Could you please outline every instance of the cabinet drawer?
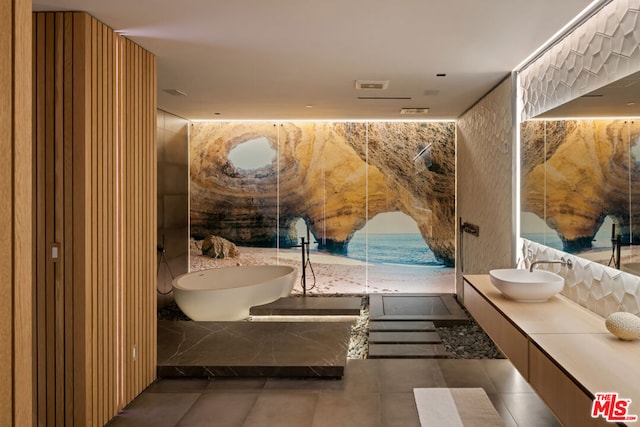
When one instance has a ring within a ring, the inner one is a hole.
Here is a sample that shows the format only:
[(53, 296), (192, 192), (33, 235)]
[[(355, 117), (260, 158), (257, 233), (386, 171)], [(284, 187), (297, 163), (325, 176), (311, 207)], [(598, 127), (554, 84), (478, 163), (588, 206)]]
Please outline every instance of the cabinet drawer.
[(516, 327), (503, 317), (503, 315), (481, 296), (470, 284), (464, 281), (464, 305), (478, 323), (487, 333), (505, 355), (518, 370), (523, 377), (528, 381), (529, 377), (528, 346), (529, 341), (526, 336), (519, 331)]
[(601, 418), (595, 419), (591, 417), (592, 400), (551, 360), (531, 342), (530, 344), (529, 359), (530, 357), (529, 378), (530, 384), (563, 424), (568, 427), (574, 427), (609, 426), (614, 425)]

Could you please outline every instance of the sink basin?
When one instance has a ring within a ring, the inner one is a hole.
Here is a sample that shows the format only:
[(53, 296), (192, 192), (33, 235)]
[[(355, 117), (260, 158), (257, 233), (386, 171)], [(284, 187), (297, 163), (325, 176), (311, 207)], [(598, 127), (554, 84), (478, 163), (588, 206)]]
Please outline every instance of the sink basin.
[(543, 302), (562, 291), (564, 286), (564, 278), (552, 272), (541, 270), (535, 270), (532, 272), (522, 269), (497, 269), (490, 271), (490, 279), (492, 284), (506, 297), (513, 300), (523, 302)]

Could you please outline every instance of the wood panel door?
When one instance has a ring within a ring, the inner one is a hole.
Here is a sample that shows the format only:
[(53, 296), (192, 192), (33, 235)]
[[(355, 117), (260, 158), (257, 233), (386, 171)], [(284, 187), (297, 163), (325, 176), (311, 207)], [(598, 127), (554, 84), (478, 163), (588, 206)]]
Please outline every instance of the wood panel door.
[(35, 219), (36, 267), (35, 304), (36, 324), (37, 420), (42, 426), (99, 426), (105, 424), (155, 379), (156, 364), (155, 327), (156, 182), (156, 61), (154, 56), (85, 13), (35, 13), (33, 17), (34, 89)]

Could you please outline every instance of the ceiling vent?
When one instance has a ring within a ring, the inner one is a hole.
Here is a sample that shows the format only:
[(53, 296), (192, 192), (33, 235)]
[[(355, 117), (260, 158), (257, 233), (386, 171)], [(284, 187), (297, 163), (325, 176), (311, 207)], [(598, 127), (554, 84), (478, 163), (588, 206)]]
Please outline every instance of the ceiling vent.
[(177, 89), (164, 89), (163, 91), (171, 95), (176, 96), (187, 96), (187, 95), (184, 91)]
[(389, 84), (389, 80), (355, 80), (355, 89), (365, 89), (382, 90), (386, 90)]
[(400, 114), (410, 115), (423, 114), (427, 114), (429, 110), (429, 108), (403, 108), (400, 110)]

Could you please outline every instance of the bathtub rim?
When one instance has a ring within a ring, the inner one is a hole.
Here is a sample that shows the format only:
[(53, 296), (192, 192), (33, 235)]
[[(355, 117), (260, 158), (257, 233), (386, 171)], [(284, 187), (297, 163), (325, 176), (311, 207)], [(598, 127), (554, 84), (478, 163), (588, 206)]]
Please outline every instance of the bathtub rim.
[[(293, 266), (285, 265), (261, 264), (256, 264), (254, 265), (232, 266), (209, 268), (185, 273), (178, 276), (172, 280), (172, 287), (181, 291), (188, 292), (209, 291), (233, 289), (254, 286), (271, 283), (271, 282), (293, 274), (293, 275), (297, 275), (297, 268)], [(271, 268), (275, 267), (291, 269), (285, 274), (255, 283), (251, 283), (233, 286), (218, 287), (198, 288), (186, 287), (178, 285), (178, 281), (188, 276), (198, 274), (196, 273), (210, 272), (214, 270), (243, 269), (252, 269), (263, 268), (266, 267)]]

